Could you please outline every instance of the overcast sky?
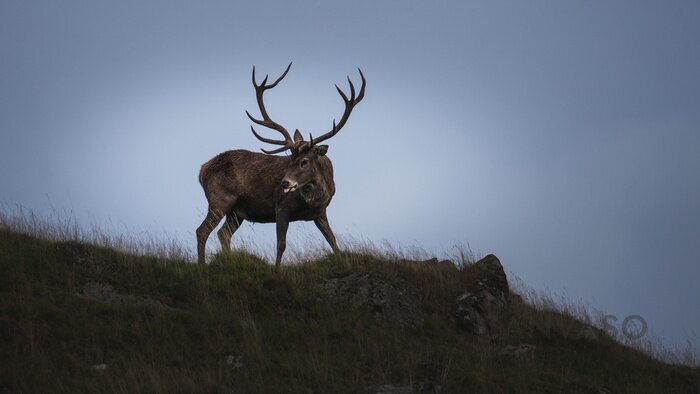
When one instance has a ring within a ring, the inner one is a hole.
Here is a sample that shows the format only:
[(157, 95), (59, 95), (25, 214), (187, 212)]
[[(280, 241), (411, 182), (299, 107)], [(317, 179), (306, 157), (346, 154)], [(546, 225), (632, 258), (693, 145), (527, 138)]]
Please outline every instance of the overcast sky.
[[(206, 214), (206, 201), (196, 178), (201, 164), (223, 150), (242, 148), (256, 151), (263, 146), (250, 132), (245, 109), (258, 113), (250, 80), (251, 67), (276, 77), (291, 60), (295, 62), (287, 78), (265, 97), (271, 117), (289, 128), (317, 134), (328, 130), (344, 107), (332, 84), (347, 88), (346, 74), (359, 83), (358, 66), (367, 76), (367, 92), (342, 132), (329, 141), (338, 191), (328, 211), (332, 226), (341, 237), (426, 249), (431, 254), (450, 255), (456, 245), (468, 245), (479, 254), (496, 253), (508, 270), (531, 286), (583, 300), (620, 318), (637, 313), (670, 344), (700, 335), (700, 222), (700, 3), (693, 1), (531, 1), (435, 2), (381, 1), (347, 2), (313, 1), (198, 2), (186, 1), (4, 1), (0, 2), (0, 202), (6, 206), (22, 205), (43, 214), (54, 209), (71, 211), (81, 223), (99, 222), (106, 228), (171, 234), (195, 248), (194, 231)], [(252, 240), (273, 252), (274, 225), (246, 224), (235, 237)], [(291, 244), (323, 240), (311, 224), (291, 225)], [(219, 247), (212, 236), (209, 248)]]

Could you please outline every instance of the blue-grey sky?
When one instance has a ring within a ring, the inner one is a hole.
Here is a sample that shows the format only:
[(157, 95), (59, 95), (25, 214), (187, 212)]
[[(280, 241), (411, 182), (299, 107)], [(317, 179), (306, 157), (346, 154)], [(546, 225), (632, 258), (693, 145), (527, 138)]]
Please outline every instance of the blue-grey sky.
[[(263, 145), (252, 136), (244, 109), (258, 114), (249, 74), (254, 64), (261, 74), (279, 75), (289, 61), (295, 61), (288, 77), (265, 98), (272, 117), (289, 128), (317, 134), (329, 129), (344, 107), (332, 84), (346, 86), (345, 75), (360, 81), (355, 68), (361, 67), (368, 79), (366, 98), (354, 111), (346, 127), (329, 142), (338, 191), (328, 211), (334, 229), (340, 236), (426, 248), (429, 252), (449, 254), (455, 244), (467, 244), (478, 253), (497, 253), (507, 269), (530, 285), (583, 300), (623, 318), (634, 313), (646, 318), (650, 328), (674, 344), (699, 333), (700, 221), (700, 3), (692, 1), (448, 1), (372, 1), (350, 2), (310, 1), (220, 1), (5, 1), (0, 2), (0, 203), (21, 204), (41, 213), (54, 208), (72, 210), (79, 220), (174, 234), (195, 246), (193, 233), (206, 212), (206, 201), (196, 178), (201, 164), (219, 152), (237, 148), (257, 150)], [(274, 225), (247, 225), (236, 234), (272, 247)], [(296, 223), (289, 231), (322, 241), (311, 225)]]

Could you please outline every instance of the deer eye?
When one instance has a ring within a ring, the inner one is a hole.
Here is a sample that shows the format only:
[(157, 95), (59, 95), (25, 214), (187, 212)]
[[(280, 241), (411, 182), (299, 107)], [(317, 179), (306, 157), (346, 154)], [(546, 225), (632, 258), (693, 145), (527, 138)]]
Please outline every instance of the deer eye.
[(300, 167), (303, 168), (308, 165), (308, 161), (309, 160), (305, 159), (300, 162)]

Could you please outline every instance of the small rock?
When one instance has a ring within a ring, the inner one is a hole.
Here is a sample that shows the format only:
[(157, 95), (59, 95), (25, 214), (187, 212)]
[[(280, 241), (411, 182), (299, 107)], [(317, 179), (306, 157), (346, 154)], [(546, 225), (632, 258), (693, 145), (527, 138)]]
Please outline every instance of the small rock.
[(454, 302), (452, 315), (452, 319), (457, 325), (470, 331), (478, 335), (482, 335), (486, 333), (487, 329), (486, 321), (478, 307), (479, 301), (478, 297), (469, 292), (465, 292), (457, 297)]
[(600, 386), (596, 386), (597, 392), (600, 394), (611, 394), (618, 393), (620, 392), (615, 392), (609, 388), (605, 386), (599, 385)]
[(516, 346), (509, 345), (503, 348), (500, 353), (500, 356), (505, 357), (511, 360), (521, 362), (534, 360), (536, 346), (527, 344), (520, 344)]
[(439, 394), (442, 390), (442, 386), (441, 386), (435, 382), (431, 381), (425, 381), (423, 382), (418, 382), (416, 385), (416, 392), (423, 394)]
[(149, 295), (137, 295), (125, 294), (118, 291), (110, 284), (92, 281), (89, 281), (79, 288), (73, 290), (73, 294), (79, 297), (93, 301), (108, 304), (128, 303), (142, 305), (146, 305), (169, 310), (176, 309), (159, 300)]
[(230, 367), (234, 369), (239, 369), (243, 366), (242, 359), (242, 355), (232, 355), (232, 354), (227, 356), (226, 360), (226, 364)]
[(93, 365), (92, 368), (99, 371), (103, 371), (107, 369), (108, 367), (108, 365), (103, 363), (101, 364)]
[(411, 386), (404, 386), (382, 385), (373, 386), (366, 389), (366, 393), (377, 394), (410, 394), (413, 392)]
[(592, 327), (590, 326), (586, 326), (586, 327), (582, 329), (580, 333), (580, 337), (583, 338), (590, 340), (597, 340), (598, 338), (598, 334), (596, 330)]
[(116, 291), (112, 285), (105, 283), (95, 282), (91, 281), (86, 283), (79, 289), (75, 292), (78, 296), (95, 301), (108, 304), (120, 302), (124, 297)]

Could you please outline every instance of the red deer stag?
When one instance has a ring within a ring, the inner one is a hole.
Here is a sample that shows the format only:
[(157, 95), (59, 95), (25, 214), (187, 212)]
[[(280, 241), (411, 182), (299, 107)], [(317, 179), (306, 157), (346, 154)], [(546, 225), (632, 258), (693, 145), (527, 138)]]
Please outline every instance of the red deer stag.
[[(277, 244), (276, 267), (280, 266), (286, 243), (286, 237), (289, 221), (313, 220), (336, 254), (339, 250), (325, 211), (335, 192), (332, 162), (326, 155), (329, 146), (318, 144), (337, 134), (345, 124), (354, 108), (364, 97), (366, 81), (360, 69), (362, 85), (357, 95), (349, 76), (350, 98), (336, 85), (337, 89), (345, 104), (345, 110), (339, 122), (334, 122), (331, 130), (316, 138), (310, 137), (306, 142), (297, 128), (293, 138), (285, 128), (271, 119), (264, 105), (263, 95), (266, 90), (274, 88), (286, 75), (291, 67), (291, 62), (282, 75), (273, 83), (267, 85), (268, 75), (258, 86), (253, 67), (252, 80), (262, 120), (257, 119), (245, 111), (251, 121), (257, 124), (278, 131), (285, 140), (277, 140), (260, 136), (251, 125), (253, 135), (262, 142), (281, 146), (270, 151), (261, 149), (264, 154), (241, 150), (234, 150), (221, 153), (203, 165), (198, 176), (208, 202), (208, 214), (196, 231), (199, 264), (205, 264), (205, 247), (208, 237), (225, 215), (225, 223), (217, 233), (223, 251), (228, 253), (232, 236), (244, 220), (265, 223), (276, 222)], [(277, 156), (273, 154), (291, 150), (291, 156)]]

